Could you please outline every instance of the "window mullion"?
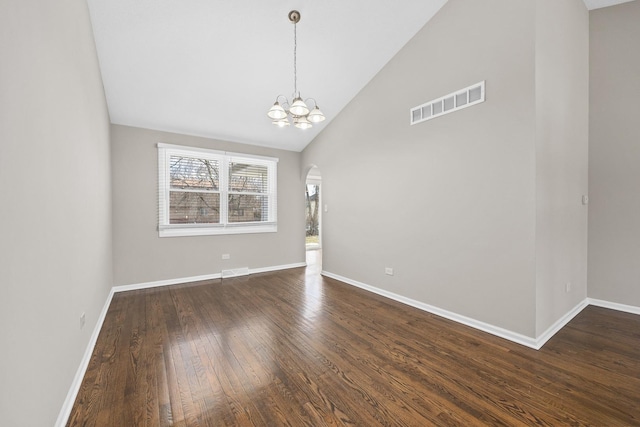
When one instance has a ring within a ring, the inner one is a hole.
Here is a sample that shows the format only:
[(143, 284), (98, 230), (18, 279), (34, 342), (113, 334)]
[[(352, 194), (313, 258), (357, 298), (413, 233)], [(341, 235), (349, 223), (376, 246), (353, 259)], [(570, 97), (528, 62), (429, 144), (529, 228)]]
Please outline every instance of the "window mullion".
[(228, 198), (229, 194), (228, 187), (228, 176), (229, 160), (227, 156), (223, 156), (220, 161), (220, 174), (219, 178), (220, 186), (220, 223), (225, 226), (229, 223), (228, 218)]

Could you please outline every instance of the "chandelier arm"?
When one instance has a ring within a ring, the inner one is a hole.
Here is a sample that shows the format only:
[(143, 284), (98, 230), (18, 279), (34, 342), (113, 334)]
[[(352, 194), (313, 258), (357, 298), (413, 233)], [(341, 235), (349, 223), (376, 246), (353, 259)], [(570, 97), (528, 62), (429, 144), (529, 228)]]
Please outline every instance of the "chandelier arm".
[(305, 104), (309, 105), (308, 104), (309, 101), (313, 101), (314, 107), (315, 108), (319, 107), (318, 106), (318, 105), (317, 101), (313, 98), (308, 98), (304, 100)]
[(289, 113), (290, 105), (291, 105), (288, 99), (285, 95), (279, 94), (276, 98), (275, 102), (281, 106), (285, 111), (288, 115)]
[(285, 103), (289, 104), (288, 103), (288, 100), (286, 96), (281, 94), (276, 97), (276, 102), (280, 102), (279, 101), (281, 98), (284, 99)]

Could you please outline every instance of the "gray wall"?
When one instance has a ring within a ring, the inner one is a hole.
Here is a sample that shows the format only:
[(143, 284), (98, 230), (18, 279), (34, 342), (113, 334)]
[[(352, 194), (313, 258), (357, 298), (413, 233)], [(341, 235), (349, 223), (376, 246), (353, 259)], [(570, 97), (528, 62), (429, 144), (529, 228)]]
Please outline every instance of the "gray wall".
[(640, 128), (638, 124), (640, 116), (640, 50), (637, 45), (640, 40), (640, 0), (616, 6), (592, 11), (590, 15), (590, 125), (589, 148), (589, 185), (590, 189), (589, 226), (588, 290), (589, 297), (640, 307)]
[[(581, 195), (587, 193), (588, 69), (588, 12), (581, 0), (492, 1), (450, 0), (438, 13), (303, 152), (303, 166), (316, 165), (322, 170), (324, 204), (329, 208), (323, 217), (324, 270), (531, 337), (537, 337), (586, 297), (587, 209), (581, 205)], [(409, 108), (486, 79), (486, 102), (415, 126), (408, 126)], [(384, 276), (385, 266), (394, 268), (395, 276)], [(566, 282), (572, 282), (572, 292), (565, 292)]]
[[(2, 2), (0, 17), (0, 237), (0, 424), (8, 426), (52, 426), (55, 421), (77, 370), (92, 331), (111, 287), (111, 234), (109, 122), (86, 2), (82, 0), (56, 2), (37, 0), (7, 0)], [(86, 326), (80, 330), (79, 315), (86, 311)]]
[[(529, 336), (535, 335), (536, 292), (535, 287), (536, 156), (535, 137), (535, 30), (536, 2), (521, 0), (450, 0), (420, 32), (401, 50), (321, 134), (303, 151), (303, 165), (316, 164), (322, 172), (323, 201), (329, 208), (323, 215), (323, 270)], [(487, 102), (417, 125), (409, 126), (409, 108), (486, 79)], [(395, 276), (385, 276), (384, 267), (394, 267)]]
[[(589, 14), (582, 0), (537, 0), (536, 65), (536, 309), (536, 334), (540, 335), (556, 321), (587, 297), (587, 206), (582, 204), (582, 195), (588, 193), (589, 26)], [(565, 291), (568, 282), (570, 291)]]
[[(224, 269), (241, 267), (258, 268), (305, 262), (304, 241), (305, 232), (304, 211), (304, 180), (301, 174), (300, 153), (286, 151), (124, 126), (112, 125), (113, 209), (113, 235), (114, 285), (124, 285), (220, 273)], [(279, 158), (278, 169), (278, 233), (158, 238), (157, 229), (158, 218), (157, 147), (158, 142), (274, 157)], [(231, 255), (231, 260), (221, 260), (222, 253)]]

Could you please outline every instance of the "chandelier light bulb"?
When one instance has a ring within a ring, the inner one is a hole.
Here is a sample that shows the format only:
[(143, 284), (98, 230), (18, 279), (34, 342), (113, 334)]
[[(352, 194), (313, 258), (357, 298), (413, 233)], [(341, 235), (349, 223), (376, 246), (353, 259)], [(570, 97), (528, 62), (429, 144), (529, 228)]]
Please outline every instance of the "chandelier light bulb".
[(312, 123), (305, 117), (307, 116), (301, 116), (294, 119), (294, 126), (298, 128), (303, 130), (308, 129), (312, 127)]
[(309, 121), (313, 123), (317, 123), (321, 122), (325, 120), (325, 116), (324, 115), (318, 107), (317, 106), (312, 110), (311, 110), (307, 117)]
[(287, 117), (287, 113), (284, 109), (279, 103), (277, 100), (267, 113), (268, 117), (274, 120), (279, 120), (283, 119)]
[(290, 109), (290, 113), (296, 116), (305, 116), (309, 114), (309, 110), (307, 106), (302, 99), (298, 96), (293, 101)]
[(285, 127), (290, 126), (290, 123), (288, 119), (286, 118), (281, 118), (283, 119), (275, 120), (272, 123), (277, 126), (281, 128)]

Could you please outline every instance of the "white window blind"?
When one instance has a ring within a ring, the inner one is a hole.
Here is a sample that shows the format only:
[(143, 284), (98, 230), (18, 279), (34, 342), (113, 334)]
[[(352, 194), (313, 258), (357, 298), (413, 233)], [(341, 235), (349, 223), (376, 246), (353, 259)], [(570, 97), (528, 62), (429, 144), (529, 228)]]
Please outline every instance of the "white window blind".
[(158, 228), (160, 237), (246, 233), (273, 232), (277, 231), (276, 209), (277, 159), (165, 144), (158, 144), (159, 202)]

